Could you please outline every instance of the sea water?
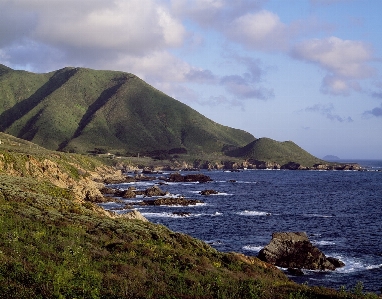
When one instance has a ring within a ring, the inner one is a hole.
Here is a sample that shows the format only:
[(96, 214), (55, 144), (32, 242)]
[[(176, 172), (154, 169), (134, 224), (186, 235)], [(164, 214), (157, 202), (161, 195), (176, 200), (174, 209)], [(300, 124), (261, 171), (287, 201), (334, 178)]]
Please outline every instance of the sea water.
[[(382, 171), (321, 171), (245, 170), (240, 172), (202, 171), (214, 180), (208, 183), (168, 183), (159, 187), (163, 190), (171, 192), (171, 196), (184, 196), (188, 198), (202, 200), (204, 203), (193, 206), (135, 206), (151, 222), (165, 225), (174, 231), (185, 233), (205, 241), (218, 250), (225, 252), (235, 251), (254, 256), (270, 241), (273, 232), (288, 231), (305, 231), (313, 244), (327, 255), (338, 258), (345, 263), (345, 267), (330, 271), (304, 271), (305, 275), (300, 277), (289, 276), (297, 282), (330, 287), (337, 289), (344, 286), (348, 289), (353, 289), (358, 282), (362, 282), (366, 291), (380, 292), (382, 287)], [(112, 186), (122, 189), (134, 186), (140, 189), (145, 189), (160, 182), (156, 180), (148, 182), (140, 182)], [(120, 213), (124, 212), (121, 208), (124, 204), (111, 203), (102, 205), (107, 209), (113, 209)], [(203, 196), (198, 193), (206, 188), (218, 191), (217, 195)], [(140, 198), (123, 200), (128, 203), (140, 200)], [(373, 170), (378, 170), (378, 164), (382, 169), (382, 164), (374, 163)], [(178, 212), (187, 212), (182, 217)]]

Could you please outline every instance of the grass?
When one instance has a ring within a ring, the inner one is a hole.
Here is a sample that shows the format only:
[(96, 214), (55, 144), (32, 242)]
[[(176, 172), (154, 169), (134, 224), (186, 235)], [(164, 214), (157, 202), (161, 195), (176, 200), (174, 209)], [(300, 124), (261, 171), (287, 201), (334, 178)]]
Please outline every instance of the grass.
[(261, 161), (267, 161), (279, 163), (281, 165), (287, 164), (289, 162), (295, 162), (299, 163), (304, 166), (310, 167), (318, 163), (327, 163), (313, 156), (301, 148), (291, 141), (280, 142), (273, 140), (269, 138), (260, 138), (241, 148), (231, 151), (227, 153), (229, 156), (246, 158), (247, 159), (253, 159)]
[(242, 146), (253, 140), (253, 136), (246, 132), (220, 125), (208, 119), (189, 107), (157, 90), (132, 74), (109, 71), (98, 71), (81, 68), (66, 68), (46, 74), (35, 74), (22, 71), (16, 71), (2, 67), (0, 74), (0, 97), (2, 101), (0, 108), (0, 129), (10, 134), (36, 143), (52, 150), (74, 151), (84, 153), (97, 147), (105, 147), (110, 150), (135, 153), (145, 151), (185, 147), (190, 151), (220, 152), (225, 145)]
[[(43, 172), (44, 162), (56, 166), (60, 172), (75, 181), (82, 179), (87, 173), (105, 165), (97, 159), (86, 156), (49, 151), (9, 137), (9, 142), (26, 145), (2, 144), (0, 148), (0, 298), (193, 298), (297, 298), (379, 298), (374, 294), (364, 294), (361, 283), (349, 291), (299, 285), (290, 281), (281, 271), (255, 258), (235, 253), (222, 253), (203, 242), (181, 233), (172, 232), (164, 226), (142, 221), (108, 217), (93, 203), (77, 199), (70, 188), (63, 188), (51, 182), (56, 173)], [(29, 161), (36, 161), (35, 168), (27, 167)], [(2, 140), (8, 136), (1, 135)]]
[(42, 184), (28, 178), (19, 178), (2, 175), (0, 179), (0, 298), (254, 298), (379, 298), (372, 294), (364, 294), (359, 286), (352, 292), (339, 292), (324, 288), (298, 285), (288, 280), (285, 275), (275, 268), (255, 259), (232, 253), (221, 253), (203, 242), (183, 234), (170, 231), (166, 227), (136, 220), (113, 219), (99, 215), (93, 210), (88, 208), (93, 205), (76, 203), (68, 192), (50, 184)]

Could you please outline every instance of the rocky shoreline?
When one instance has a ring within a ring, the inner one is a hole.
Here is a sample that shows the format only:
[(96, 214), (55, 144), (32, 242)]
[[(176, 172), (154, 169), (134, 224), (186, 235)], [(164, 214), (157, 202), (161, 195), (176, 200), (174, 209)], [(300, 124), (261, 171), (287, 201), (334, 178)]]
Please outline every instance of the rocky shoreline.
[(204, 161), (198, 159), (193, 162), (181, 162), (177, 161), (165, 162), (161, 165), (157, 163), (155, 166), (146, 166), (140, 169), (138, 167), (124, 166), (123, 163), (116, 166), (126, 172), (131, 171), (140, 171), (144, 174), (159, 174), (164, 171), (188, 171), (211, 170), (224, 170), (237, 171), (249, 169), (250, 170), (301, 170), (338, 171), (365, 171), (369, 170), (356, 163), (317, 163), (311, 166), (306, 166), (292, 161), (285, 164), (281, 164), (274, 162), (269, 162), (250, 159), (239, 162), (237, 161), (227, 161), (213, 162), (208, 160)]

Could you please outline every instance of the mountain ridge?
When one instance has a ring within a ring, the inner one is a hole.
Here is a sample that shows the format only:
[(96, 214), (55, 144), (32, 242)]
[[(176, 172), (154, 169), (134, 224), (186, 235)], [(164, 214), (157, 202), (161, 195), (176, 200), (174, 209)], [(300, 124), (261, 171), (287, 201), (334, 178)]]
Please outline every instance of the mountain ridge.
[(0, 94), (1, 98), (0, 115), (0, 129), (7, 133), (36, 143), (53, 150), (84, 152), (100, 147), (134, 153), (161, 149), (166, 150), (183, 147), (192, 152), (221, 152), (224, 146), (242, 146), (254, 139), (252, 135), (244, 131), (220, 125), (210, 120), (191, 108), (159, 91), (132, 74), (114, 71), (97, 71), (89, 69), (69, 67), (45, 74), (35, 74), (23, 71), (16, 71), (2, 66), (0, 73)]
[(244, 159), (251, 159), (285, 164), (292, 161), (308, 166), (324, 161), (311, 155), (291, 141), (278, 142), (269, 138), (256, 138), (250, 133), (218, 124), (188, 106), (156, 89), (133, 74), (119, 71), (94, 70), (87, 68), (67, 67), (51, 72), (39, 74), (21, 70), (15, 70), (0, 64), (0, 131), (37, 144), (50, 150), (83, 153), (99, 150), (131, 156), (142, 155), (158, 155), (158, 153), (186, 153), (199, 156), (214, 153)]

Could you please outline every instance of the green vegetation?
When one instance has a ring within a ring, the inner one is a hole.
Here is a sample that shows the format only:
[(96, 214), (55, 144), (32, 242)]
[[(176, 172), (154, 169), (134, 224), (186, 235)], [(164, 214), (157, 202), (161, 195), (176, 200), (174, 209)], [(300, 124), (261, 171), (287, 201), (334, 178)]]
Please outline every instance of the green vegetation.
[(49, 151), (35, 145), (1, 133), (0, 138), (10, 143), (2, 143), (0, 147), (0, 298), (196, 298), (286, 298), (360, 298), (377, 299), (377, 295), (364, 293), (361, 283), (348, 292), (343, 288), (339, 291), (293, 283), (279, 270), (255, 258), (233, 253), (221, 253), (203, 242), (183, 234), (173, 232), (163, 226), (141, 221), (109, 216), (93, 203), (78, 199), (71, 188), (63, 188), (54, 183), (58, 175), (74, 182), (82, 179), (97, 168), (106, 167), (97, 159), (86, 156)]
[(291, 141), (280, 142), (267, 138), (260, 138), (239, 149), (233, 150), (227, 153), (227, 155), (235, 157), (240, 157), (248, 159), (253, 159), (263, 161), (269, 161), (278, 163), (281, 165), (285, 164), (289, 162), (297, 162), (305, 166), (311, 166), (317, 163), (325, 163), (324, 161), (317, 158), (313, 156), (301, 148)]
[(172, 151), (181, 149), (186, 152), (185, 158), (192, 156), (206, 160), (206, 156), (217, 156), (220, 160), (209, 160), (219, 163), (227, 158), (223, 154), (242, 159), (251, 159), (282, 164), (296, 162), (307, 167), (324, 162), (314, 157), (290, 141), (279, 142), (266, 138), (255, 139), (252, 135), (244, 131), (217, 124), (184, 104), (157, 90), (132, 74), (113, 71), (98, 71), (89, 69), (69, 67), (45, 74), (38, 74), (13, 70), (0, 64), (0, 130), (49, 149), (75, 153), (88, 153), (96, 149), (125, 156), (150, 156), (162, 159), (170, 159)]
[(46, 74), (35, 74), (23, 71), (17, 71), (1, 66), (0, 73), (0, 130), (23, 139), (31, 141), (49, 149), (83, 153), (98, 148), (104, 148), (112, 152), (116, 152), (136, 154), (156, 150), (168, 150), (182, 147), (193, 153), (210, 152), (221, 152), (225, 146), (242, 146), (253, 140), (253, 136), (246, 132), (217, 124), (189, 107), (157, 90), (132, 74), (109, 71), (98, 71), (81, 68), (66, 68)]

